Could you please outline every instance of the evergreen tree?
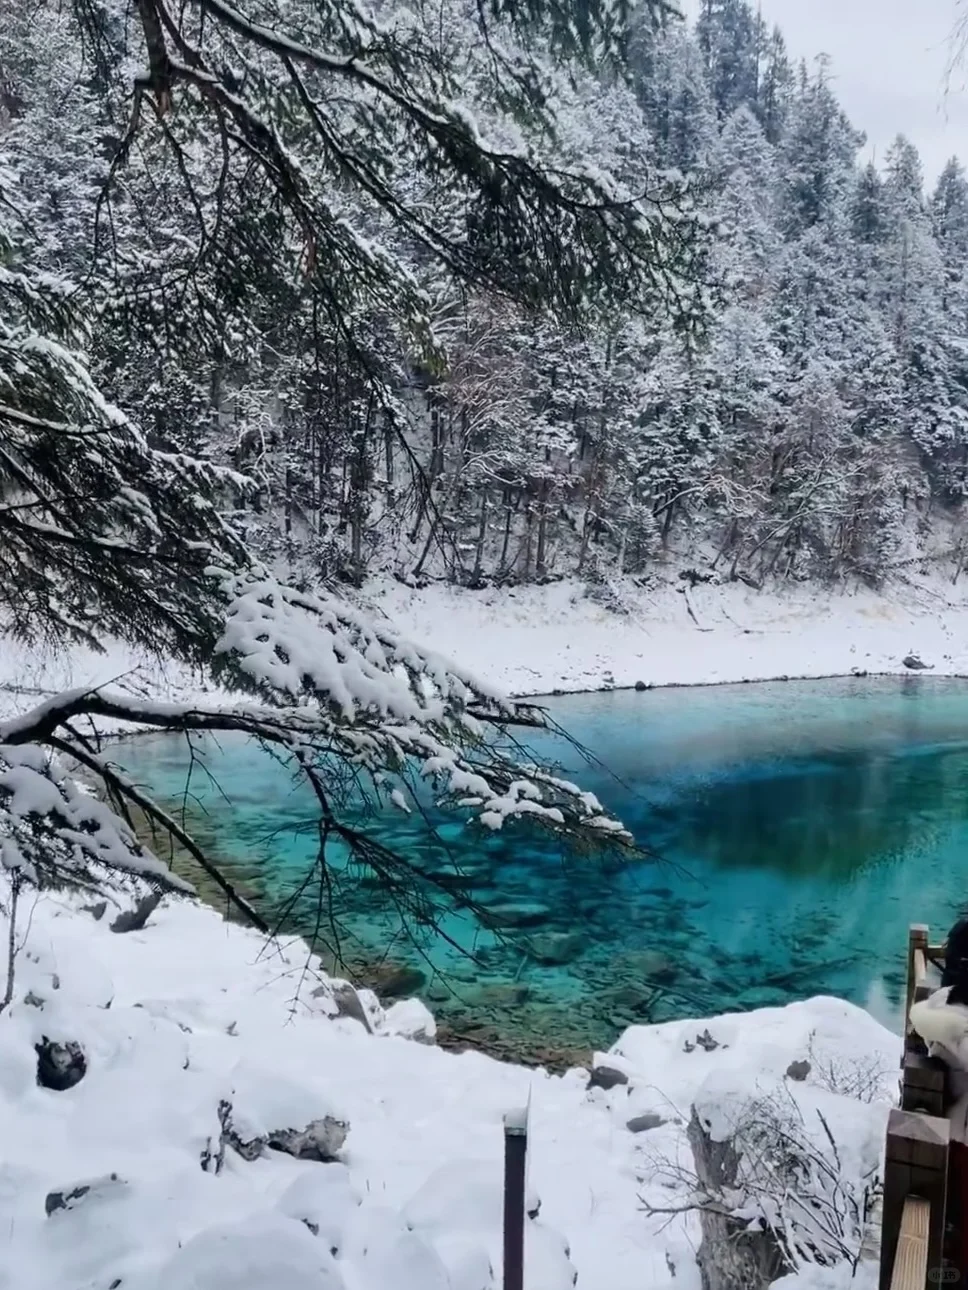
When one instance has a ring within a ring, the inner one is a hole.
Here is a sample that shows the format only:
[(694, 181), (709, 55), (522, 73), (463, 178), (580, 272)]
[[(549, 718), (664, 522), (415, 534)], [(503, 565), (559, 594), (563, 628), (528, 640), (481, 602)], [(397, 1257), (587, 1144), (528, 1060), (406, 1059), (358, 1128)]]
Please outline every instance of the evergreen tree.
[(696, 31), (714, 103), (720, 118), (728, 117), (741, 106), (755, 107), (760, 98), (760, 61), (766, 42), (764, 24), (745, 0), (702, 0)]
[(766, 44), (763, 69), (758, 88), (757, 111), (768, 141), (774, 145), (778, 144), (786, 133), (795, 87), (795, 75), (787, 53), (785, 41), (779, 28), (774, 27)]
[(784, 195), (784, 223), (787, 234), (793, 238), (817, 224), (837, 218), (842, 210), (854, 183), (855, 156), (864, 139), (851, 127), (830, 86), (827, 60), (817, 59), (817, 70), (812, 79), (801, 66), (799, 86), (791, 107), (789, 125), (781, 146)]

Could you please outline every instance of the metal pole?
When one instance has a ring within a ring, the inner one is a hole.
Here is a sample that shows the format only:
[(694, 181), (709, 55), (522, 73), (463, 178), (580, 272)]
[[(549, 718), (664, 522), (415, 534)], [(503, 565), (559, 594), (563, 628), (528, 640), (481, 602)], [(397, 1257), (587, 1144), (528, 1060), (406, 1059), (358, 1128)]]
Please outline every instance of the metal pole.
[(504, 1120), (505, 1148), (504, 1205), (504, 1269), (503, 1290), (524, 1290), (524, 1252), (526, 1185), (527, 1131), (528, 1114), (527, 1108), (506, 1115)]

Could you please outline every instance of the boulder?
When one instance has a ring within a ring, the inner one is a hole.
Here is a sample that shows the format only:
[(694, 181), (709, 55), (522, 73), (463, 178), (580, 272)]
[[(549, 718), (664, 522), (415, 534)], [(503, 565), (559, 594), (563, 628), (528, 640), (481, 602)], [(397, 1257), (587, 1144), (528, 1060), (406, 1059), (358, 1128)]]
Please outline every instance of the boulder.
[(278, 1287), (283, 1290), (346, 1290), (339, 1266), (323, 1242), (312, 1236), (304, 1224), (279, 1213), (248, 1213), (242, 1219), (221, 1225), (209, 1225), (186, 1240), (159, 1269), (151, 1284), (175, 1290), (198, 1290), (203, 1287), (216, 1287), (220, 1290), (251, 1290), (255, 1287)]
[(336, 1007), (336, 1016), (345, 1017), (358, 1021), (368, 1033), (372, 1033), (372, 1027), (356, 989), (348, 982), (336, 983), (327, 991), (327, 987), (320, 987), (314, 994), (327, 992), (332, 1000)]
[(634, 687), (635, 691), (639, 692), (643, 692), (648, 690), (648, 686), (645, 682), (641, 680), (636, 680)]
[(422, 1002), (417, 999), (399, 1000), (386, 1010), (380, 1033), (400, 1036), (421, 1043), (431, 1045), (435, 1043), (437, 1027), (434, 1017)]
[(657, 1113), (647, 1113), (630, 1118), (626, 1126), (631, 1133), (636, 1134), (654, 1129), (662, 1126), (669, 1122)]
[(629, 1078), (627, 1074), (616, 1068), (602, 1064), (594, 1066), (591, 1072), (587, 1088), (600, 1088), (606, 1091), (617, 1086), (629, 1085)]
[(795, 1060), (789, 1064), (786, 1070), (786, 1076), (795, 1081), (801, 1082), (806, 1080), (811, 1070), (811, 1065), (809, 1061), (805, 1060)]
[(64, 1043), (55, 1042), (43, 1036), (41, 1042), (35, 1045), (37, 1056), (37, 1082), (40, 1086), (56, 1091), (66, 1091), (79, 1083), (86, 1073), (87, 1061), (81, 1046), (75, 1040)]

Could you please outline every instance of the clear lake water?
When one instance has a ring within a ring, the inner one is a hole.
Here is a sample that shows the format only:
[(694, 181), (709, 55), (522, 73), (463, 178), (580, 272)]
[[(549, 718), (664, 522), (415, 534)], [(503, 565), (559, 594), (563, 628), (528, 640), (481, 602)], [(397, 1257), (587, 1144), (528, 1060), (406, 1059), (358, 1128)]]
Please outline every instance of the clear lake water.
[(828, 993), (853, 1000), (896, 1029), (904, 980), (905, 932), (910, 921), (927, 922), (940, 937), (968, 900), (968, 682), (913, 675), (560, 696), (540, 701), (601, 763), (588, 765), (568, 743), (542, 734), (529, 741), (618, 814), (659, 859), (605, 864), (593, 856), (564, 854), (553, 840), (518, 825), (485, 837), (452, 814), (427, 813), (436, 837), (418, 812), (352, 810), (385, 841), (434, 874), (461, 872), (455, 893), (497, 908), (499, 928), (486, 928), (464, 908), (438, 915), (445, 936), (408, 937), (366, 873), (345, 870), (345, 856), (330, 848), (336, 886), (321, 895), (318, 882), (304, 885), (319, 844), (311, 795), (278, 760), (237, 737), (201, 744), (203, 765), (191, 764), (184, 739), (159, 734), (125, 741), (118, 760), (169, 805), (183, 806), (198, 837), (267, 914), (339, 951), (359, 979), (385, 992), (424, 996), (449, 1036), (533, 1061), (566, 1062), (569, 1054), (610, 1044), (627, 1024), (743, 1009)]

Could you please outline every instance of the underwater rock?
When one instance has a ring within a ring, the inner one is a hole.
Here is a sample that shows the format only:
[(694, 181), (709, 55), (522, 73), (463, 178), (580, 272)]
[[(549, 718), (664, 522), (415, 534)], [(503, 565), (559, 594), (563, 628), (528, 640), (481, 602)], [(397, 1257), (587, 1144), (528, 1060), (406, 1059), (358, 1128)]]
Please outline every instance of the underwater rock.
[(467, 1002), (473, 1008), (480, 1007), (498, 1009), (514, 1008), (527, 1001), (531, 993), (531, 987), (525, 983), (505, 981), (484, 984), (467, 993)]
[(488, 926), (496, 929), (507, 928), (526, 928), (542, 926), (550, 920), (552, 912), (548, 906), (539, 903), (523, 902), (519, 904), (501, 904), (492, 906), (482, 913), (481, 921)]
[(411, 997), (424, 990), (426, 983), (426, 973), (410, 965), (386, 963), (375, 966), (368, 971), (369, 982), (377, 994), (382, 997), (397, 998)]
[(605, 992), (600, 997), (602, 1004), (608, 1007), (623, 1010), (635, 1020), (651, 1020), (655, 1002), (654, 992), (637, 985), (626, 984)]
[(544, 966), (559, 966), (572, 962), (582, 951), (584, 939), (579, 932), (548, 932), (530, 938), (527, 944), (528, 953), (535, 961)]
[(670, 984), (680, 976), (680, 964), (670, 955), (658, 950), (643, 950), (623, 954), (618, 962), (614, 963), (615, 974), (625, 978), (633, 978), (636, 983), (640, 983), (644, 986), (650, 983), (659, 984)]

